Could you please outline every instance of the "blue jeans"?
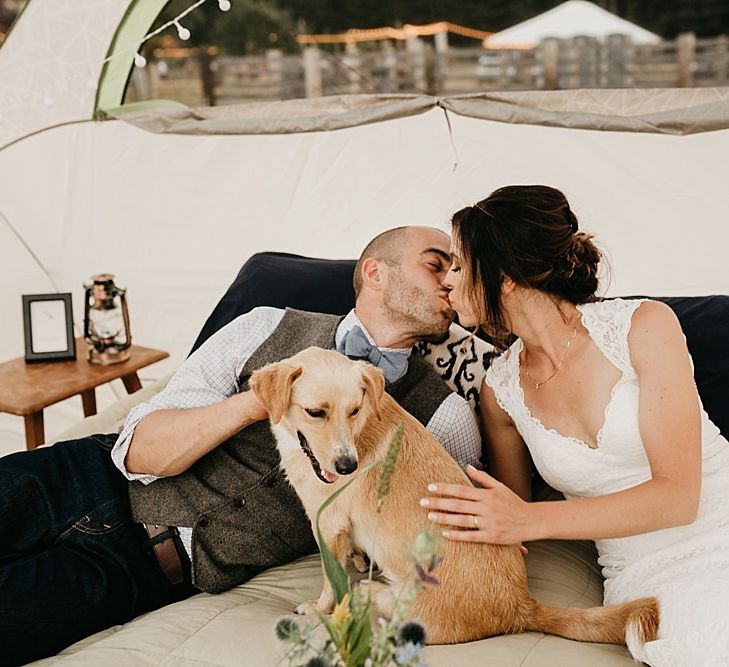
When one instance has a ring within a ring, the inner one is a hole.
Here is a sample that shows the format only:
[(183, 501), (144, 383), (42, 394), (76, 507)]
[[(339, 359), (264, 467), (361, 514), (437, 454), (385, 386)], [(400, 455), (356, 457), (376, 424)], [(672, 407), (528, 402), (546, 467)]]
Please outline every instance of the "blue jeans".
[(17, 665), (54, 654), (83, 637), (114, 625), (126, 622), (138, 615), (184, 598), (197, 591), (188, 583), (173, 586), (167, 581), (154, 556), (145, 530), (131, 519), (126, 480), (111, 461), (110, 454), (116, 434), (91, 436), (0, 458), (0, 665)]

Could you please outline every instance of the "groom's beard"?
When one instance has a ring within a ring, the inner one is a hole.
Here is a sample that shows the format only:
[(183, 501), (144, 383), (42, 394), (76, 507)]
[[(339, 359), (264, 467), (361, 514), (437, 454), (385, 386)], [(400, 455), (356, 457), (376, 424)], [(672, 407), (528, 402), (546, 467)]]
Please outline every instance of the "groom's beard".
[(384, 299), (384, 308), (390, 321), (395, 324), (414, 339), (436, 343), (442, 342), (448, 335), (449, 328), (455, 316), (455, 312), (442, 297), (448, 293), (442, 287), (430, 292), (404, 279), (400, 271), (391, 278), (388, 291)]

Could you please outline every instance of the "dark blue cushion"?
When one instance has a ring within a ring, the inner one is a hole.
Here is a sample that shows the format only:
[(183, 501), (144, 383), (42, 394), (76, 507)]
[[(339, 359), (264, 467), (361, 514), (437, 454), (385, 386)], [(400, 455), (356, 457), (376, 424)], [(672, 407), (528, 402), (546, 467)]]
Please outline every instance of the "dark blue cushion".
[[(355, 260), (332, 260), (311, 258), (285, 253), (265, 252), (253, 255), (241, 268), (236, 278), (209, 317), (193, 346), (191, 353), (217, 330), (234, 319), (258, 306), (291, 307), (308, 311), (345, 315), (354, 305), (354, 293), (352, 281)], [(724, 435), (729, 437), (729, 296), (718, 295), (697, 297), (649, 297), (665, 302), (674, 310), (682, 326), (695, 367), (695, 379), (705, 410)]]
[(264, 252), (253, 255), (241, 268), (238, 274), (207, 320), (193, 346), (191, 353), (220, 328), (239, 316), (258, 306), (290, 307), (306, 311), (345, 315), (354, 305), (354, 291), (352, 281), (356, 260), (332, 260), (312, 258), (286, 253)]

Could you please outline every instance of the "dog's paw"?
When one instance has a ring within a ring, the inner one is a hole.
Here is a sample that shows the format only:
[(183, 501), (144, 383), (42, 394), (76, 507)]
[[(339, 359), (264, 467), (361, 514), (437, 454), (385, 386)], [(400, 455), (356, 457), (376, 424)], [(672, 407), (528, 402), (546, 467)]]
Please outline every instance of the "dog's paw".
[(318, 599), (305, 602), (298, 605), (295, 611), (300, 615), (315, 615), (319, 613), (327, 615), (332, 613), (334, 608), (334, 602), (332, 598)]
[(351, 554), (353, 565), (357, 572), (361, 573), (365, 573), (369, 571), (369, 560), (365, 553), (356, 551)]
[(298, 615), (315, 615), (318, 610), (318, 600), (311, 600), (300, 604), (296, 607), (295, 612)]

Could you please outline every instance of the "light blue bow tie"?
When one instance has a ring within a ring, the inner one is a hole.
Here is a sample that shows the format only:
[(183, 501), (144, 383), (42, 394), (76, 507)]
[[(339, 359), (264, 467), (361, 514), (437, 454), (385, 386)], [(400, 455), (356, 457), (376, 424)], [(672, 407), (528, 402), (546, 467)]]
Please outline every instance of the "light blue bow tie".
[(360, 326), (356, 326), (344, 335), (336, 350), (352, 359), (364, 360), (382, 370), (387, 383), (395, 382), (406, 374), (408, 366), (408, 353), (386, 350), (380, 350), (369, 341)]

